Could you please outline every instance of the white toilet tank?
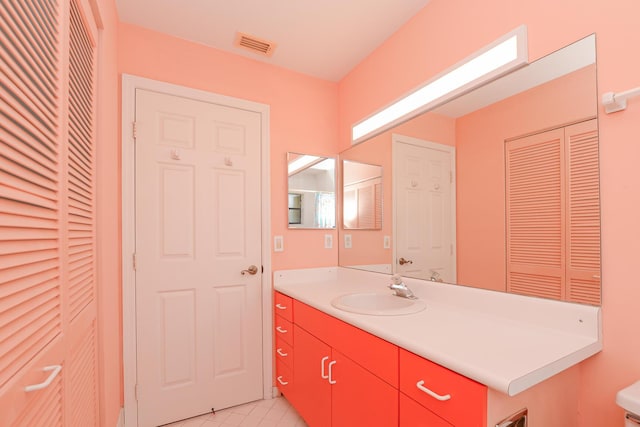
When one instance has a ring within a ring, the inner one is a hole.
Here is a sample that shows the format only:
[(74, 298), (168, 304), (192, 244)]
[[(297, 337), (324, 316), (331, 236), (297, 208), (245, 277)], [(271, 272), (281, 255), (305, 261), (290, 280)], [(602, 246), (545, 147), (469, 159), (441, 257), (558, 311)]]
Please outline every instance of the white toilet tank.
[(640, 381), (639, 381), (619, 391), (616, 396), (616, 403), (626, 411), (625, 416), (625, 427), (640, 427)]

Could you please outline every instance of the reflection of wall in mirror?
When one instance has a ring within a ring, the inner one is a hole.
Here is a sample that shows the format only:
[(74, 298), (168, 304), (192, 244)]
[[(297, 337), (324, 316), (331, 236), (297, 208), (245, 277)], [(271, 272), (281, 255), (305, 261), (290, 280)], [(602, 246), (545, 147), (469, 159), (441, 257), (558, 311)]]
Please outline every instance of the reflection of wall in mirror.
[(478, 287), (504, 291), (506, 287), (505, 240), (505, 174), (504, 141), (508, 139), (597, 116), (597, 98), (595, 84), (595, 64), (462, 117), (456, 121), (457, 149), (457, 251), (458, 282)]
[(345, 249), (341, 244), (339, 255), (339, 265), (355, 267), (359, 266), (384, 265), (390, 269), (393, 264), (392, 255), (392, 247), (384, 249), (384, 236), (392, 236), (392, 181), (391, 177), (392, 165), (392, 151), (391, 147), (392, 133), (424, 139), (448, 145), (455, 145), (455, 123), (453, 119), (433, 113), (423, 115), (413, 119), (360, 144), (354, 146), (340, 153), (340, 160), (354, 160), (366, 163), (381, 165), (383, 172), (382, 184), (383, 188), (382, 202), (383, 206), (382, 220), (382, 228), (378, 230), (346, 230), (340, 226), (340, 233), (352, 234), (352, 249)]

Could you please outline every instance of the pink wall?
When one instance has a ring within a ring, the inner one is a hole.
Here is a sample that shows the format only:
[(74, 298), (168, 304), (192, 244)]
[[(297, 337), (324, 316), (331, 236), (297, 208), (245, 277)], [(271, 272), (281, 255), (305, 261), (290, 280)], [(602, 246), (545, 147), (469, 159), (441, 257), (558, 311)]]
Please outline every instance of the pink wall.
[[(528, 26), (530, 60), (534, 60), (591, 33), (597, 33), (598, 77), (599, 99), (605, 91), (619, 91), (637, 87), (640, 83), (640, 58), (633, 54), (633, 46), (640, 46), (640, 34), (636, 21), (640, 11), (640, 4), (635, 0), (617, 0), (613, 2), (598, 0), (532, 1), (488, 0), (481, 2), (466, 0), (431, 0), (429, 4), (396, 34), (351, 72), (340, 84), (340, 147), (349, 147), (349, 131), (352, 124), (522, 23)], [(634, 183), (640, 182), (640, 169), (636, 166), (640, 154), (640, 100), (634, 99), (625, 112), (608, 115), (599, 110), (601, 166), (603, 282), (603, 325), (604, 351), (581, 364), (581, 388), (577, 426), (596, 427), (621, 425), (623, 412), (615, 403), (615, 392), (640, 378), (640, 365), (637, 361), (640, 344), (626, 333), (640, 323), (640, 314), (635, 305), (640, 298), (640, 289), (637, 285), (637, 260), (640, 255), (640, 224), (637, 220), (637, 213), (640, 208), (640, 192)]]
[(287, 193), (286, 152), (291, 151), (332, 157), (337, 151), (337, 84), (321, 80), (190, 42), (127, 24), (121, 23), (119, 29), (118, 62), (119, 72), (171, 83), (270, 105), (271, 213), (272, 235), (284, 235), (284, 252), (273, 252), (272, 269), (315, 267), (337, 265), (337, 247), (324, 250), (324, 234), (332, 234), (335, 242), (338, 233), (334, 230), (287, 230)]
[(508, 139), (597, 116), (596, 81), (596, 66), (590, 66), (462, 117), (456, 120), (457, 204), (457, 282), (467, 285), (497, 290), (506, 290), (505, 181), (505, 169), (504, 142)]
[(121, 256), (120, 225), (121, 200), (119, 172), (120, 144), (119, 132), (120, 114), (120, 104), (118, 95), (117, 52), (117, 34), (118, 18), (114, 0), (99, 0), (90, 2), (98, 8), (103, 26), (100, 31), (98, 78), (97, 165), (96, 193), (97, 213), (97, 246), (98, 322), (100, 417), (100, 426), (116, 426), (120, 410), (123, 404), (121, 286)]

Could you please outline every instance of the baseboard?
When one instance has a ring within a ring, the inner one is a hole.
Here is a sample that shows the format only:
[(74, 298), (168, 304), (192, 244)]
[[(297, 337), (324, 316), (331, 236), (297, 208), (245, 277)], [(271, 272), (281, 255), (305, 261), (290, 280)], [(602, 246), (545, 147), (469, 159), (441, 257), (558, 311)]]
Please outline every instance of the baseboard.
[(121, 408), (118, 419), (116, 427), (124, 427), (124, 408)]

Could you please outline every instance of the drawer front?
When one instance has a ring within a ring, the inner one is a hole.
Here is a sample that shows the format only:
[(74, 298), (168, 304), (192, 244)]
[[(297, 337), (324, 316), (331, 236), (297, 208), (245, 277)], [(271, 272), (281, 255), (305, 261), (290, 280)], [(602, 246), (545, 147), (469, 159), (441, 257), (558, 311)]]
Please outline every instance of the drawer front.
[(351, 359), (383, 380), (398, 389), (398, 350), (397, 346), (342, 321), (294, 299), (295, 324), (307, 331)]
[(283, 339), (277, 336), (276, 339), (276, 360), (281, 362), (291, 368), (293, 367), (293, 347)]
[(400, 391), (455, 426), (476, 427), (486, 427), (487, 387), (405, 350), (400, 349)]
[(276, 363), (276, 385), (281, 393), (286, 396), (292, 392), (293, 386), (293, 379), (292, 368), (282, 363), (281, 361), (277, 360)]
[(280, 316), (291, 322), (293, 321), (293, 303), (292, 298), (278, 292), (275, 292), (274, 303), (274, 310), (275, 314)]
[(454, 426), (436, 415), (431, 411), (413, 400), (402, 393), (400, 393), (399, 408), (399, 427), (454, 427)]
[(284, 318), (280, 316), (275, 316), (275, 332), (276, 340), (279, 338), (291, 345), (293, 345), (293, 334), (292, 323)]

